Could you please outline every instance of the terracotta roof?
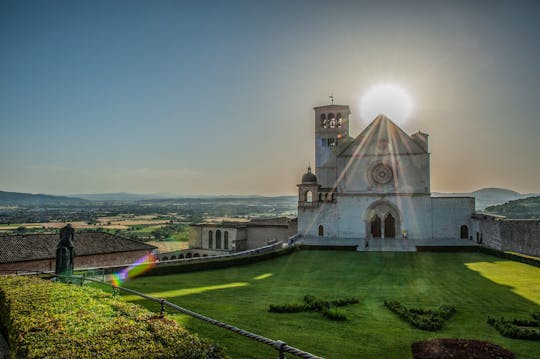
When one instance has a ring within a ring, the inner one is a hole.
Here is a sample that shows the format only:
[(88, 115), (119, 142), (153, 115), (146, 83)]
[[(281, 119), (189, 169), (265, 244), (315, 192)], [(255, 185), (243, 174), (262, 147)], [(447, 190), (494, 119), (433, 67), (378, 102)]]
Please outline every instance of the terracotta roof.
[[(0, 263), (5, 263), (55, 258), (56, 248), (60, 239), (58, 234), (30, 234), (26, 235), (0, 235)], [(156, 247), (137, 241), (103, 232), (76, 232), (73, 240), (76, 256), (81, 256), (143, 250), (154, 250)]]

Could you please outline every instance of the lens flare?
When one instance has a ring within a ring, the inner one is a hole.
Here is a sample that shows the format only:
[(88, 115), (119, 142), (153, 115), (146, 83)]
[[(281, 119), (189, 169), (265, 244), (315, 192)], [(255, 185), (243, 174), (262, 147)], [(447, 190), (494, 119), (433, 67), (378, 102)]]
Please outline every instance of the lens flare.
[(129, 279), (132, 279), (146, 272), (155, 266), (157, 257), (151, 253), (144, 256), (139, 259), (134, 263), (128, 267), (120, 271), (121, 272), (114, 273), (110, 276), (110, 280), (114, 287), (119, 287)]
[(384, 114), (399, 125), (404, 123), (404, 122), (411, 114), (413, 107), (413, 103), (407, 91), (402, 87), (396, 84), (390, 83), (382, 83), (373, 86), (367, 90), (365, 94), (361, 97), (360, 106), (362, 119), (368, 122), (374, 119), (379, 114)]

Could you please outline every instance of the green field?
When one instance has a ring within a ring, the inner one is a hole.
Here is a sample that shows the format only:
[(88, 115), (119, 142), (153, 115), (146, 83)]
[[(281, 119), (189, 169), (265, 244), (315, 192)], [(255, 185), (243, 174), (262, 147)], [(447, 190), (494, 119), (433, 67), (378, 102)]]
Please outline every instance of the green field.
[[(403, 358), (412, 357), (410, 348), (413, 341), (436, 337), (470, 338), (487, 340), (499, 344), (516, 353), (518, 358), (538, 358), (540, 354), (540, 342), (504, 338), (486, 323), (488, 315), (497, 317), (528, 318), (531, 312), (540, 312), (540, 268), (476, 253), (375, 253), (332, 251), (303, 251), (259, 263), (218, 270), (163, 276), (144, 277), (128, 282), (126, 286), (173, 302), (209, 316), (274, 339), (280, 339), (291, 345), (327, 358)], [(248, 339), (180, 314), (174, 314), (175, 318), (190, 330), (209, 338), (224, 347), (232, 358), (276, 358), (275, 351)], [(457, 312), (440, 332), (428, 332), (412, 328), (384, 307), (383, 300), (397, 300), (411, 307), (436, 307), (443, 304), (456, 306)], [(342, 308), (349, 319), (343, 323), (326, 320), (318, 313), (275, 314), (267, 311), (269, 304), (301, 303), (304, 294), (312, 294), (324, 299), (355, 295), (361, 303)], [(154, 310), (156, 305), (126, 295), (128, 300), (145, 305)]]

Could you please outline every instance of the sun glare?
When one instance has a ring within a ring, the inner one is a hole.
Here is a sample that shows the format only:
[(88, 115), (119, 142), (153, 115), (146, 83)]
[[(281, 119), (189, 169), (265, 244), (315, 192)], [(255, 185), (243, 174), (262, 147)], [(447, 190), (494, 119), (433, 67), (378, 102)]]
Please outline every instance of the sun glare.
[(411, 114), (413, 107), (412, 101), (407, 91), (402, 87), (396, 84), (390, 83), (381, 83), (371, 87), (365, 92), (361, 98), (360, 106), (362, 121), (371, 121), (379, 114), (384, 114), (398, 124), (403, 124)]

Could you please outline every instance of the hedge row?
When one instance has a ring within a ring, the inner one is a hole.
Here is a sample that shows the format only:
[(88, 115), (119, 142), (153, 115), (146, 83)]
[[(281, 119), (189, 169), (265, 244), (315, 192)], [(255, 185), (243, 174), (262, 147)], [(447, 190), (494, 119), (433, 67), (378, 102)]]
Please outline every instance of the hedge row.
[(158, 317), (144, 308), (123, 301), (101, 290), (93, 288), (57, 283), (35, 277), (0, 276), (0, 313), (1, 327), (8, 340), (13, 358), (210, 358), (220, 358), (224, 357), (222, 349), (188, 332), (172, 320)]
[[(502, 335), (506, 337), (517, 339), (540, 340), (540, 322), (533, 320), (525, 320), (517, 319), (507, 320), (503, 318), (497, 319), (489, 317), (487, 323), (492, 326)], [(533, 318), (538, 319), (538, 313), (534, 313)]]
[(357, 298), (351, 297), (344, 298), (328, 301), (320, 300), (311, 295), (306, 295), (304, 298), (304, 303), (300, 304), (294, 304), (276, 305), (270, 304), (268, 311), (276, 313), (292, 313), (308, 311), (312, 311), (321, 312), (323, 316), (331, 320), (343, 321), (347, 319), (345, 314), (337, 308), (351, 304), (355, 304), (359, 302)]
[(440, 330), (443, 327), (444, 321), (450, 319), (456, 312), (455, 308), (451, 306), (441, 306), (436, 310), (430, 310), (414, 308), (408, 308), (396, 301), (385, 301), (384, 304), (387, 308), (399, 316), (403, 320), (407, 322), (417, 329), (432, 331)]

